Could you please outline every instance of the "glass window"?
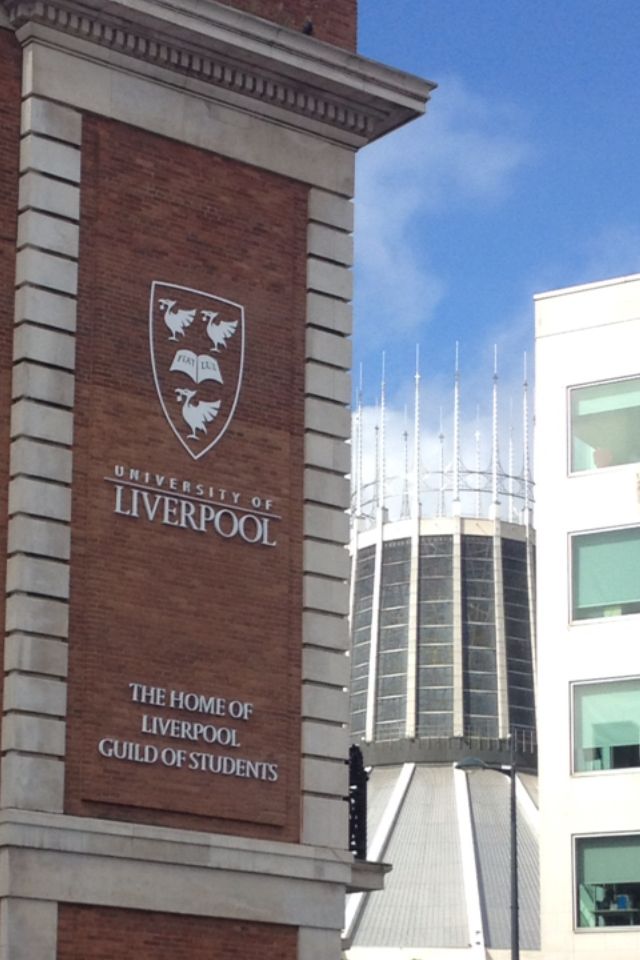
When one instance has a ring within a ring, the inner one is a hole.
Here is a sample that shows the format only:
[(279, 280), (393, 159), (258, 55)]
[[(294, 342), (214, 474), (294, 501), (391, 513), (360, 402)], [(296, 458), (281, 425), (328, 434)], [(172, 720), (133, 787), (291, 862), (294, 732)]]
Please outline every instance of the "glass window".
[(640, 836), (636, 835), (578, 838), (576, 842), (577, 914), (577, 927), (639, 926), (640, 922)]
[(382, 553), (379, 640), (375, 733), (376, 738), (384, 740), (402, 736), (406, 721), (406, 688), (409, 600), (410, 558), (410, 539), (404, 539), (384, 542)]
[(352, 735), (356, 738), (364, 735), (369, 666), (375, 550), (375, 545), (360, 551), (357, 562), (353, 619), (351, 664), (352, 675), (351, 692)]
[(571, 471), (575, 472), (636, 462), (640, 461), (640, 377), (575, 388), (570, 391), (571, 427)]
[(573, 686), (574, 708), (574, 771), (579, 772), (616, 769), (640, 766), (640, 677), (625, 680), (587, 684), (577, 684)]
[(572, 620), (640, 613), (640, 527), (633, 527), (572, 536)]

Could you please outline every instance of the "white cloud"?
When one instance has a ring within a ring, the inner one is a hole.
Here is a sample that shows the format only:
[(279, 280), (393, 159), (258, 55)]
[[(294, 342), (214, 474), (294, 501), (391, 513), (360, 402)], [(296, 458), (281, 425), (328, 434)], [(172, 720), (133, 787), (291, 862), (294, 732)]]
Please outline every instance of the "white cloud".
[[(356, 226), (358, 332), (368, 351), (392, 346), (395, 351), (420, 338), (418, 328), (429, 321), (447, 292), (446, 278), (437, 275), (431, 254), (440, 242), (437, 221), (442, 212), (490, 209), (508, 197), (514, 178), (531, 156), (532, 150), (516, 131), (520, 121), (508, 109), (486, 101), (451, 78), (435, 93), (428, 117), (410, 125), (364, 151), (358, 166)], [(510, 420), (514, 424), (516, 472), (522, 467), (522, 352), (531, 346), (531, 315), (527, 312), (487, 331), (483, 347), (471, 357), (461, 352), (461, 446), (463, 463), (472, 470), (476, 462), (476, 429), (481, 434), (481, 468), (486, 471), (491, 461), (493, 345), (498, 343), (500, 382), (500, 460), (507, 469)], [(413, 471), (413, 377), (408, 372), (401, 382), (388, 383), (385, 425), (387, 493), (392, 514), (399, 515), (405, 481), (405, 459)], [(422, 369), (422, 418), (421, 443), (423, 468), (436, 472), (440, 465), (440, 410), (442, 414), (445, 466), (449, 469), (453, 458), (453, 394), (454, 342), (446, 371)], [(371, 405), (363, 410), (362, 476), (371, 485), (376, 475), (376, 426), (379, 414)], [(435, 492), (423, 505), (426, 513), (435, 513), (438, 498)], [(436, 488), (440, 480), (434, 475), (430, 484)], [(408, 450), (402, 435), (408, 431)], [(510, 357), (508, 370), (503, 359)]]
[(418, 325), (427, 322), (446, 293), (446, 280), (436, 274), (429, 251), (438, 243), (437, 229), (429, 230), (429, 217), (441, 212), (497, 203), (507, 195), (513, 178), (531, 154), (525, 141), (512, 132), (518, 122), (509, 109), (490, 104), (465, 88), (460, 81), (450, 77), (435, 94), (427, 116), (366, 149), (358, 160), (356, 239), (358, 280), (357, 293), (360, 329), (380, 343), (387, 335), (390, 323), (400, 335), (413, 333)]

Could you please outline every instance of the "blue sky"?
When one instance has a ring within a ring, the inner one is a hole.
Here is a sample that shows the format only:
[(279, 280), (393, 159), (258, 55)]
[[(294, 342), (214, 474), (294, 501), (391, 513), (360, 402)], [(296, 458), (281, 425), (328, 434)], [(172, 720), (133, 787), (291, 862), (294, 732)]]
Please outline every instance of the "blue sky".
[(375, 403), (382, 350), (386, 351), (391, 417), (409, 400), (415, 343), (420, 342), (423, 374), (434, 405), (448, 403), (455, 339), (459, 339), (466, 410), (489, 402), (493, 342), (498, 342), (503, 396), (521, 380), (522, 352), (533, 348), (533, 293), (640, 271), (640, 0), (360, 0), (359, 53), (437, 82), (425, 117), (362, 151), (358, 159), (356, 206), (356, 273), (354, 374), (363, 363), (366, 404)]

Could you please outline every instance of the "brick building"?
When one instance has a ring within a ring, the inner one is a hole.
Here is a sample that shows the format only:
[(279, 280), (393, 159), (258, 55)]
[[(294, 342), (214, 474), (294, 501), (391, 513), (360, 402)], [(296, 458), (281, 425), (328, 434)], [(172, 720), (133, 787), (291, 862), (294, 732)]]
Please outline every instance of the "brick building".
[(338, 956), (345, 890), (381, 882), (373, 867), (355, 866), (347, 849), (346, 735), (347, 483), (353, 165), (355, 150), (422, 112), (432, 85), (355, 55), (356, 0), (234, 0), (0, 0), (0, 317), (1, 471), (3, 575), (6, 581), (0, 796), (0, 960), (169, 960), (261, 956), (269, 960), (323, 960)]

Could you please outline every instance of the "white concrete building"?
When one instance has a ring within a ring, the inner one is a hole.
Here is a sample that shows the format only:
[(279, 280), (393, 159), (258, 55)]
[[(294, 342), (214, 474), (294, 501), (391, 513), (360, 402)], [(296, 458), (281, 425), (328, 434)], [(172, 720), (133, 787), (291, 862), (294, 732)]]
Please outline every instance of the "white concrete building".
[(538, 613), (542, 951), (545, 960), (567, 960), (580, 957), (626, 960), (640, 955), (640, 558), (640, 274), (543, 294), (536, 298), (537, 369), (537, 472)]

